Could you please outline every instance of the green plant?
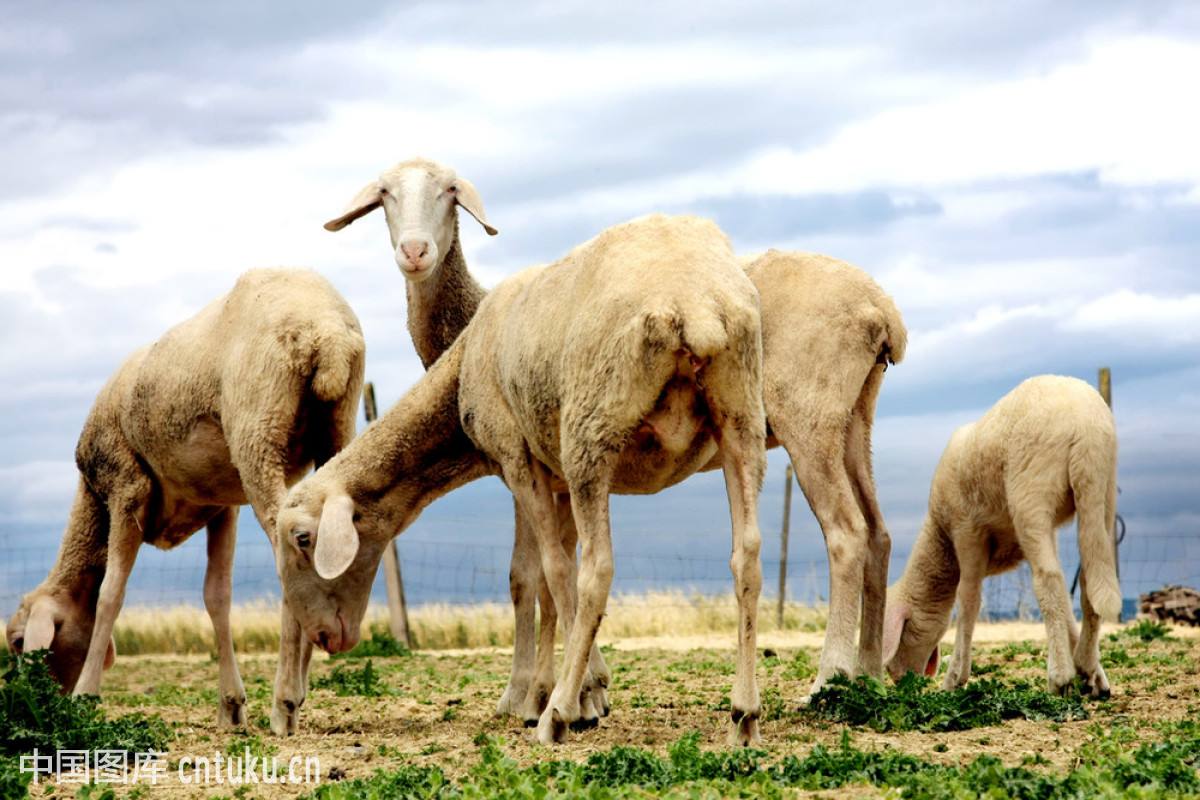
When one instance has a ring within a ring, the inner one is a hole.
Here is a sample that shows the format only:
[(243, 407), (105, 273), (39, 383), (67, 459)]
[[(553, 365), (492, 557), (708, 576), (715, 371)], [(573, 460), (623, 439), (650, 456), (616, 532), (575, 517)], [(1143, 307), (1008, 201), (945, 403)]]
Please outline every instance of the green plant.
[(0, 754), (11, 755), (27, 754), (36, 749), (45, 752), (70, 749), (85, 750), (125, 750), (131, 753), (163, 750), (172, 737), (171, 728), (159, 717), (135, 713), (109, 720), (99, 706), (99, 697), (64, 695), (45, 662), (45, 650), (24, 654), (0, 653), (0, 666), (3, 670), (0, 688)]
[(996, 655), (1005, 661), (1010, 662), (1016, 661), (1018, 656), (1023, 655), (1028, 655), (1032, 657), (1037, 657), (1041, 655), (1042, 651), (1040, 646), (1030, 641), (1019, 641), (1008, 643), (1000, 647), (995, 650)]
[(392, 635), (386, 625), (378, 623), (370, 625), (370, 636), (362, 640), (351, 650), (331, 655), (331, 659), (346, 659), (404, 657), (412, 655), (410, 649)]
[[(440, 768), (408, 765), (365, 778), (321, 786), (308, 797), (325, 800), (416, 798), (420, 799), (471, 800), (496, 797), (537, 800), (583, 797), (598, 800), (662, 797), (780, 797), (792, 790), (821, 791), (859, 784), (890, 790), (889, 795), (936, 800), (959, 800), (963, 798), (1016, 798), (1020, 800), (1072, 800), (1083, 797), (1130, 798), (1190, 797), (1200, 792), (1200, 775), (1195, 766), (1200, 756), (1200, 725), (1191, 721), (1162, 727), (1163, 740), (1131, 748), (1126, 731), (1099, 732), (1094, 746), (1082, 749), (1076, 769), (1060, 776), (1023, 767), (1007, 767), (996, 757), (982, 756), (964, 765), (942, 765), (889, 749), (870, 751), (855, 747), (846, 731), (837, 747), (814, 746), (807, 755), (789, 754), (773, 764), (765, 763), (765, 752), (757, 750), (702, 751), (697, 733), (687, 734), (671, 746), (666, 759), (640, 748), (620, 746), (592, 754), (585, 762), (543, 761), (524, 768), (503, 753), (502, 742), (482, 734), (476, 738), (480, 759), (459, 781), (451, 782)], [(1045, 760), (1034, 757), (1029, 764), (1040, 765)]]
[(278, 752), (278, 747), (273, 743), (264, 741), (261, 735), (257, 734), (242, 733), (232, 737), (226, 746), (225, 754), (232, 758), (243, 758), (248, 751), (250, 756), (264, 761)]
[(890, 689), (877, 679), (861, 676), (852, 681), (844, 676), (836, 676), (814, 696), (807, 710), (813, 715), (829, 720), (870, 727), (879, 732), (894, 730), (955, 731), (1000, 724), (1003, 720), (1015, 718), (1058, 721), (1088, 718), (1078, 693), (1063, 697), (1049, 694), (1022, 681), (1007, 684), (995, 679), (978, 679), (954, 691), (926, 690), (930, 679), (909, 672)]
[(1121, 668), (1134, 666), (1138, 663), (1137, 659), (1129, 655), (1127, 651), (1121, 647), (1116, 647), (1102, 651), (1102, 662), (1105, 667), (1116, 667)]
[(808, 652), (804, 650), (798, 650), (783, 671), (783, 677), (790, 680), (805, 681), (809, 680), (816, 675), (816, 666)]
[(14, 756), (0, 756), (0, 800), (20, 800), (26, 797), (28, 792), (28, 786), (32, 779), (32, 774), (27, 772), (21, 773), (19, 766), (19, 758)]
[(373, 666), (373, 662), (369, 659), (361, 667), (355, 668), (342, 664), (335, 665), (330, 674), (315, 679), (312, 684), (314, 688), (329, 689), (339, 696), (381, 696), (388, 693), (387, 687), (382, 683), (378, 672)]
[(1162, 622), (1148, 619), (1141, 619), (1121, 631), (1126, 637), (1138, 639), (1143, 642), (1172, 638), (1169, 626)]

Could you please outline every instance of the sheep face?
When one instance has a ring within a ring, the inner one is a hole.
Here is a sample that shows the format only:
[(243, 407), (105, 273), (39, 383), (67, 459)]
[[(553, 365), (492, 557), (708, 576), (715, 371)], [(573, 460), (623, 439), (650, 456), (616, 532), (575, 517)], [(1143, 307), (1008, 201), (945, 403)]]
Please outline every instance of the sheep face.
[[(6, 634), (9, 649), (17, 653), (48, 649), (47, 663), (52, 674), (65, 692), (72, 691), (77, 681), (87, 656), (95, 620), (94, 605), (72, 603), (44, 590), (36, 590), (25, 596), (8, 623)], [(115, 646), (110, 638), (103, 664), (106, 670), (115, 661)]]
[(940, 661), (940, 641), (949, 626), (951, 608), (916, 608), (897, 587), (893, 586), (889, 589), (887, 601), (883, 637), (883, 656), (886, 668), (893, 679), (897, 680), (910, 671), (932, 677), (937, 673)]
[(309, 641), (330, 653), (345, 651), (357, 644), (371, 589), (383, 552), (383, 542), (376, 540), (359, 540), (353, 503), (346, 494), (326, 491), (306, 481), (293, 488), (278, 515), (276, 530), (276, 559), (285, 601)]
[(346, 214), (326, 224), (326, 229), (335, 231), (380, 206), (384, 209), (396, 262), (407, 279), (417, 283), (429, 280), (457, 241), (457, 208), (463, 208), (477, 220), (491, 236), (498, 232), (487, 222), (479, 194), (472, 184), (447, 167), (420, 158), (398, 164), (364, 187), (355, 198)]

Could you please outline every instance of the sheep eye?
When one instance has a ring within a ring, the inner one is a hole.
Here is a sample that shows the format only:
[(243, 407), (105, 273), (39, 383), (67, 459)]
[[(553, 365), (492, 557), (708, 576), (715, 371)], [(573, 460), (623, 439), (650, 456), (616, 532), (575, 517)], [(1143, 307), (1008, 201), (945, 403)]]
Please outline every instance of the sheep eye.
[(445, 189), (447, 194), (453, 195), (457, 193), (458, 189), (457, 185), (451, 185)]
[(307, 548), (311, 542), (311, 533), (304, 531), (298, 531), (294, 533), (294, 538), (296, 545), (302, 549)]

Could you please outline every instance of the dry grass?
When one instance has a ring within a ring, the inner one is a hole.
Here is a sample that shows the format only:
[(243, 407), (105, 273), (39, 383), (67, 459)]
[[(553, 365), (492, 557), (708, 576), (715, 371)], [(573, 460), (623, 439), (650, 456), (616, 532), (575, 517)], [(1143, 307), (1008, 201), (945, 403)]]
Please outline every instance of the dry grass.
[[(599, 637), (604, 641), (628, 638), (736, 633), (737, 627), (737, 607), (732, 595), (707, 596), (662, 592), (614, 597), (608, 604), (608, 611)], [(506, 603), (486, 603), (471, 605), (431, 604), (410, 609), (410, 620), (417, 648), (430, 650), (512, 646), (513, 620), (511, 607)], [(172, 608), (132, 607), (123, 610), (115, 629), (117, 652), (125, 654), (205, 654), (213, 651), (211, 625), (204, 610), (186, 605)], [(278, 646), (279, 614), (276, 603), (258, 602), (235, 607), (232, 616), (236, 646), (241, 653), (274, 652)], [(823, 630), (826, 610), (792, 603), (786, 606), (782, 628), (777, 626), (774, 600), (762, 602), (759, 618), (761, 632)], [(386, 608), (381, 605), (371, 606), (364, 622), (364, 633), (373, 625), (386, 623)]]

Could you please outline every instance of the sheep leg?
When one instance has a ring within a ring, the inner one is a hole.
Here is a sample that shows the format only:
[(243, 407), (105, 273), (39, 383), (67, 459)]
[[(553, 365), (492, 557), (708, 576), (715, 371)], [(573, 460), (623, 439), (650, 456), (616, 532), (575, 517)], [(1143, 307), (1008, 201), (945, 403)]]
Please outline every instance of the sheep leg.
[[(581, 718), (580, 694), (587, 676), (591, 650), (605, 607), (612, 580), (613, 564), (608, 502), (608, 470), (604, 470), (602, 478), (592, 471), (592, 479), (585, 482), (572, 482), (572, 508), (582, 545), (581, 566), (578, 584), (578, 607), (572, 610), (574, 619), (567, 636), (562, 674), (540, 719), (537, 729), (537, 739), (545, 745), (563, 741), (568, 727)], [(556, 593), (555, 599), (560, 615), (567, 616), (569, 611), (562, 606)]]
[(1071, 635), (1074, 624), (1073, 614), (1059, 560), (1054, 527), (1049, 514), (1026, 513), (1014, 516), (1018, 542), (1031, 567), (1033, 585), (1045, 625), (1047, 637), (1047, 669), (1049, 691), (1061, 693), (1071, 686), (1075, 673), (1074, 663), (1071, 648)]
[(978, 617), (981, 599), (982, 582), (986, 567), (986, 553), (967, 555), (959, 552), (960, 570), (960, 578), (957, 590), (958, 614), (956, 636), (953, 654), (942, 684), (943, 690), (950, 690), (963, 686), (969, 679), (971, 667), (971, 657), (973, 630)]
[(204, 585), (205, 605), (213, 626), (218, 655), (219, 675), (218, 727), (224, 728), (244, 726), (246, 722), (245, 715), (246, 694), (235, 656), (230, 619), (232, 572), (237, 530), (237, 507), (225, 507), (207, 525), (207, 567)]
[(1091, 696), (1106, 700), (1110, 695), (1110, 685), (1100, 661), (1099, 636), (1101, 621), (1088, 596), (1086, 570), (1080, 570), (1080, 586), (1081, 608), (1083, 619), (1082, 628), (1074, 648), (1074, 662), (1077, 674), (1085, 680), (1088, 692)]
[[(570, 640), (576, 605), (575, 593), (572, 589), (573, 564), (562, 545), (554, 497), (549, 484), (549, 475), (544, 467), (531, 459), (526, 459), (505, 469), (505, 479), (535, 532), (542, 563), (542, 570), (566, 640)], [(532, 715), (531, 702), (536, 702), (535, 693), (528, 693), (524, 716), (528, 719)], [(595, 726), (596, 717), (594, 711), (584, 725)], [(569, 721), (580, 719), (578, 711)], [(546, 656), (553, 658), (552, 650)], [(576, 698), (576, 709), (580, 701)]]
[(307, 671), (312, 651), (312, 645), (304, 635), (299, 624), (284, 601), (281, 605), (281, 627), (280, 652), (277, 667), (271, 716), (271, 731), (278, 736), (288, 736), (297, 733), (300, 708), (305, 700), (307, 688)]
[(137, 504), (117, 500), (109, 503), (110, 525), (105, 574), (100, 586), (97, 602), (95, 620), (85, 661), (73, 693), (77, 695), (99, 694), (102, 673), (115, 622), (123, 604), (127, 581), (143, 539), (143, 511)]
[[(590, 720), (609, 715), (611, 709), (607, 696), (607, 688), (611, 679), (611, 674), (597, 644), (593, 643), (589, 658), (589, 678), (585, 683), (581, 694), (582, 720)], [(573, 588), (577, 585), (578, 575), (578, 566), (576, 556), (578, 536), (572, 512), (569, 493), (556, 494), (556, 504), (560, 534), (563, 549), (572, 566), (572, 574), (569, 586)]]
[(540, 611), (535, 669), (532, 685), (527, 695), (521, 714), (525, 726), (531, 728), (536, 727), (538, 720), (548, 701), (555, 684), (555, 647), (558, 622), (558, 615), (548, 582), (539, 570), (539, 589), (538, 604)]
[(846, 467), (862, 515), (866, 523), (868, 534), (864, 572), (858, 660), (858, 672), (879, 678), (883, 678), (882, 637), (891, 541), (878, 502), (871, 460), (871, 430), (875, 400), (883, 374), (882, 368), (876, 368), (870, 375), (853, 413), (847, 434)]
[(815, 693), (835, 674), (852, 675), (856, 665), (855, 633), (859, 619), (867, 557), (869, 532), (845, 469), (843, 422), (829, 420), (806, 432), (793, 429), (792, 415), (782, 418), (772, 418), (773, 429), (789, 453), (801, 488), (822, 529), (827, 549), (830, 575), (829, 608), (826, 635), (817, 674), (809, 694)]
[(730, 565), (734, 580), (739, 612), (738, 641), (736, 670), (731, 699), (731, 716), (733, 724), (731, 744), (750, 746), (760, 742), (759, 725), (761, 702), (755, 674), (756, 654), (757, 613), (762, 583), (760, 554), (761, 536), (757, 521), (757, 499), (762, 477), (762, 440), (757, 440), (758, 452), (754, 451), (755, 439), (732, 429), (722, 430), (723, 466), (732, 522), (733, 540)]
[(497, 706), (497, 715), (519, 714), (524, 708), (535, 666), (535, 633), (536, 597), (539, 587), (541, 572), (536, 536), (518, 504), (514, 501), (515, 534), (510, 572), (510, 592), (515, 616), (513, 659), (510, 681)]

